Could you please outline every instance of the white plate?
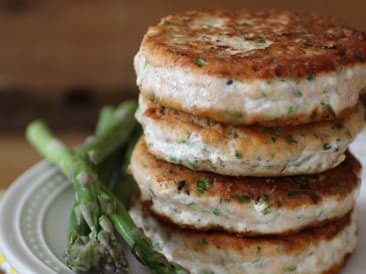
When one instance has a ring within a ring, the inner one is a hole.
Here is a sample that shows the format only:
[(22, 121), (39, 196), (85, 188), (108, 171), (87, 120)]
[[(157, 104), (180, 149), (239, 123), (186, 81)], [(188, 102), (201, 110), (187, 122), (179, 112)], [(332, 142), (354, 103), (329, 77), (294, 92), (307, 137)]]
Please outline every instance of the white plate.
[[(72, 273), (63, 263), (62, 257), (67, 240), (67, 229), (70, 211), (73, 198), (73, 191), (69, 182), (50, 164), (44, 161), (38, 164), (22, 175), (11, 187), (6, 193), (0, 207), (0, 244), (2, 251), (10, 264), (20, 273), (30, 274)], [(366, 253), (366, 239), (364, 235), (366, 231), (366, 184), (362, 186), (358, 202), (360, 233), (360, 242), (355, 252), (347, 264), (344, 274), (360, 274), (366, 272), (366, 261), (363, 257)], [(366, 129), (359, 136), (350, 148), (366, 167)], [(136, 274), (149, 273), (129, 254), (131, 273)], [(366, 168), (362, 174), (363, 182), (366, 177)]]

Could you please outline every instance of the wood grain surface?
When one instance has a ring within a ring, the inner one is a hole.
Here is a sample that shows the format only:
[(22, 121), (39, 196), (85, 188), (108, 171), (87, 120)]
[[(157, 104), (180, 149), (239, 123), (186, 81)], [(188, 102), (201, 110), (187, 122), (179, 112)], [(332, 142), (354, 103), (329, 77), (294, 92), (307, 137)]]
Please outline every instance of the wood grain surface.
[(61, 92), (63, 87), (77, 87), (82, 86), (94, 88), (106, 94), (114, 88), (122, 89), (125, 93), (136, 92), (135, 83), (135, 77), (132, 65), (132, 61), (147, 26), (157, 23), (162, 16), (182, 10), (209, 8), (219, 8), (282, 9), (315, 11), (321, 14), (335, 16), (360, 29), (366, 30), (366, 22), (364, 16), (366, 4), (364, 0), (333, 1), (319, 0), (296, 1), (290, 0), (264, 0), (260, 1), (238, 0), (191, 0), (179, 1), (157, 0), (153, 1), (147, 0), (107, 0), (103, 1), (95, 0), (66, 0), (60, 1), (38, 0), (0, 0), (0, 15), (1, 19), (0, 30), (1, 39), (0, 48), (0, 89), (12, 87), (32, 89), (36, 92), (45, 93)]

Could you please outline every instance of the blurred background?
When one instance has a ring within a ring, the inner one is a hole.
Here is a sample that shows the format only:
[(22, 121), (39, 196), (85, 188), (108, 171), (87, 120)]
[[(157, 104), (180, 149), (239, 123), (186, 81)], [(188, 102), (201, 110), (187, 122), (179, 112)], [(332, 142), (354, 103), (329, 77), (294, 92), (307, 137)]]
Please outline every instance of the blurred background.
[(18, 175), (39, 159), (24, 140), (23, 133), (25, 125), (34, 118), (43, 118), (70, 144), (77, 144), (93, 129), (100, 106), (107, 104), (116, 104), (123, 99), (136, 97), (138, 91), (136, 87), (132, 61), (147, 26), (157, 23), (160, 17), (182, 10), (218, 7), (232, 9), (242, 8), (257, 9), (282, 9), (315, 11), (321, 14), (334, 16), (339, 18), (356, 28), (366, 31), (365, 9), (366, 0), (331, 1), (311, 0), (304, 1), (284, 0), (251, 1), (247, 0), (197, 0), (171, 1), (165, 0), (102, 0), (0, 0), (0, 174), (0, 188), (8, 186)]

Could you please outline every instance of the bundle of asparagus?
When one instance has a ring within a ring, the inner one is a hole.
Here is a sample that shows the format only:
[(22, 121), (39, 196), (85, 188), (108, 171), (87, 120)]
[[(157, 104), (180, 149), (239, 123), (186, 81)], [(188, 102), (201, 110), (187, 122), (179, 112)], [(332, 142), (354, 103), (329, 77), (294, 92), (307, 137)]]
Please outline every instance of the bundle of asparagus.
[[(116, 181), (116, 177), (111, 175), (122, 168), (118, 159), (123, 159), (125, 169), (134, 143), (140, 133), (133, 115), (136, 109), (136, 102), (128, 101), (123, 103), (116, 108), (106, 107), (102, 109), (94, 137), (87, 139), (84, 145), (79, 150), (75, 151), (67, 146), (54, 136), (44, 122), (38, 120), (33, 122), (27, 127), (26, 134), (29, 141), (39, 153), (51, 162), (58, 166), (65, 176), (72, 182), (75, 192), (75, 198), (70, 220), (69, 235), (69, 242), (66, 252), (65, 261), (70, 268), (77, 272), (118, 273), (128, 273), (127, 261), (122, 246), (124, 241), (139, 261), (148, 266), (152, 273), (174, 273), (181, 274), (189, 272), (180, 266), (170, 262), (160, 253), (154, 250), (151, 240), (146, 237), (141, 229), (137, 227), (129, 215), (125, 206), (133, 187), (132, 178), (122, 175), (123, 180), (118, 184), (111, 185), (113, 192), (108, 186), (110, 182)], [(114, 193), (122, 193), (121, 200), (116, 197)], [(118, 150), (123, 150), (122, 158)], [(127, 142), (132, 135), (132, 139)]]

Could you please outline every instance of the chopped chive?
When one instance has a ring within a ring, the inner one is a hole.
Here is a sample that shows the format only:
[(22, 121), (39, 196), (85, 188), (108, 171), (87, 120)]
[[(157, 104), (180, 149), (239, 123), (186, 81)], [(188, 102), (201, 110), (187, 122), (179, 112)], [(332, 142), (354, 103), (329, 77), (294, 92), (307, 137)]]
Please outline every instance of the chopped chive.
[(316, 79), (316, 75), (315, 74), (312, 74), (308, 75), (307, 79), (308, 81), (312, 81)]
[(350, 130), (347, 130), (346, 133), (348, 138), (350, 139), (354, 138), (353, 137), (351, 133)]
[(264, 37), (260, 36), (258, 36), (256, 40), (257, 43), (261, 44), (265, 44), (266, 43), (266, 39)]
[(169, 158), (169, 162), (176, 164), (179, 164), (180, 162), (181, 161), (177, 158), (173, 156), (170, 156)]
[(267, 215), (271, 213), (270, 208), (269, 206), (267, 207), (266, 208), (262, 210), (262, 214), (265, 215)]
[(197, 170), (198, 168), (198, 164), (197, 160), (193, 160), (192, 162), (192, 160), (188, 160), (187, 163), (188, 167), (193, 170)]
[(229, 134), (233, 136), (234, 138), (238, 138), (239, 136), (236, 130), (236, 129), (231, 126), (228, 127)]
[(286, 272), (292, 272), (296, 271), (297, 267), (295, 266), (291, 266), (284, 268), (283, 271)]
[(237, 195), (238, 200), (242, 203), (249, 203), (251, 202), (251, 198), (249, 196), (245, 195)]
[(239, 112), (228, 112), (227, 111), (226, 116), (232, 119), (237, 119), (239, 120), (243, 118), (243, 114)]
[(235, 155), (236, 159), (242, 159), (243, 158), (243, 154), (237, 150), (235, 150)]
[(221, 215), (222, 213), (222, 212), (219, 208), (215, 208), (212, 213), (217, 216)]
[(333, 117), (337, 116), (336, 115), (335, 112), (330, 104), (327, 104), (323, 102), (321, 102), (321, 106), (326, 110), (328, 116), (329, 115)]
[(261, 246), (257, 246), (256, 248), (257, 254), (261, 252), (262, 248)]
[(331, 145), (329, 143), (325, 143), (324, 145), (323, 143), (323, 150), (327, 150), (331, 149)]
[(303, 95), (303, 94), (300, 90), (296, 89), (294, 92), (294, 95), (297, 97), (302, 97)]
[(210, 183), (208, 179), (206, 178), (202, 178), (197, 181), (197, 190), (199, 194), (203, 194), (209, 189), (210, 185)]
[(214, 124), (213, 120), (212, 120), (208, 118), (207, 120), (206, 118), (206, 122), (207, 126), (212, 126)]
[(206, 62), (207, 63), (205, 59), (201, 58), (197, 58), (195, 61), (195, 64), (200, 67), (204, 66), (205, 64), (206, 66)]
[(262, 91), (261, 93), (261, 97), (266, 98), (267, 98), (267, 94), (266, 93)]
[(144, 62), (143, 69), (147, 69), (146, 68), (149, 64), (149, 62), (147, 58), (145, 58)]
[(297, 110), (297, 106), (289, 106), (288, 109), (288, 114), (292, 114), (296, 112)]

